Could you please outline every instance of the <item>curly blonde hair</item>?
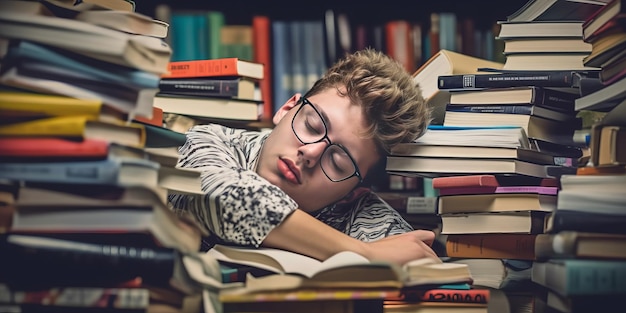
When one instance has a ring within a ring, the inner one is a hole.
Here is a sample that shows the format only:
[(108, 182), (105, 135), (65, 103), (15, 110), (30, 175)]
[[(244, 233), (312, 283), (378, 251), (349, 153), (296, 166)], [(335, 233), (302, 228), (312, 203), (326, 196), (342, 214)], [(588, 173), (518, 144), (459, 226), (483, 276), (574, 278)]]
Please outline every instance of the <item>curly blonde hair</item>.
[(411, 74), (407, 72), (401, 64), (387, 55), (371, 48), (367, 48), (345, 56), (330, 67), (323, 77), (318, 80), (306, 94), (306, 98), (331, 88), (337, 89), (342, 96), (348, 96), (352, 102), (361, 106), (369, 126), (363, 135), (367, 138), (374, 138), (382, 156), (388, 154), (393, 146), (402, 142), (410, 142), (422, 136), (431, 120), (431, 112), (422, 96), (420, 88), (413, 81)]

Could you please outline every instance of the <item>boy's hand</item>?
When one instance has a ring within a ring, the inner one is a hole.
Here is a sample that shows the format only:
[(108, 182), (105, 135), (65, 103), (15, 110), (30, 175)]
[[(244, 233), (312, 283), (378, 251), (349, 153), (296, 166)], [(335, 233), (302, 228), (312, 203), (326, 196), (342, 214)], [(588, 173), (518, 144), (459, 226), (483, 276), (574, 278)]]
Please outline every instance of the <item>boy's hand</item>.
[(435, 238), (434, 232), (425, 230), (416, 230), (402, 234), (394, 235), (372, 242), (366, 243), (366, 249), (365, 256), (372, 260), (382, 260), (391, 262), (402, 265), (412, 260), (428, 257), (430, 258), (439, 259), (431, 247)]

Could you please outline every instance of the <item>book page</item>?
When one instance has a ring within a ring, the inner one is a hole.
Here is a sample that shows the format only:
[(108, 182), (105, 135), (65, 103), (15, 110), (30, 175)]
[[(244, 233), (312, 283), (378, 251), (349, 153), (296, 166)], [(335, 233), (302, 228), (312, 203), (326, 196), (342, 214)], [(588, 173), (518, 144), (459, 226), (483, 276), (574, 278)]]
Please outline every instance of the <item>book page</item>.
[(261, 248), (258, 249), (217, 245), (212, 249), (206, 252), (219, 260), (234, 263), (253, 266), (278, 273), (289, 273), (302, 275), (310, 278), (316, 273), (327, 269), (360, 264), (369, 264), (368, 259), (356, 253), (347, 251), (341, 252), (329, 258), (323, 262), (307, 256), (279, 249)]

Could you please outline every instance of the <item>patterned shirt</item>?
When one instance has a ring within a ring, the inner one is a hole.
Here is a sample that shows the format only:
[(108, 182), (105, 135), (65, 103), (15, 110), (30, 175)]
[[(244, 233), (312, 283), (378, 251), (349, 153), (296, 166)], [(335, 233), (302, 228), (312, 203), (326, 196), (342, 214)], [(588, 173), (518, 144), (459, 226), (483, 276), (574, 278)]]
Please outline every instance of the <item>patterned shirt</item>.
[[(220, 241), (243, 245), (259, 246), (271, 230), (278, 225), (292, 212), (298, 208), (298, 204), (282, 190), (257, 174), (255, 170), (262, 146), (270, 131), (253, 131), (231, 128), (216, 124), (195, 126), (188, 132), (186, 142), (179, 150), (179, 165), (183, 167), (202, 169), (201, 184), (204, 195), (170, 194), (169, 201), (171, 208), (177, 212), (189, 212), (210, 231), (211, 236), (205, 240), (203, 249), (209, 248), (214, 243)], [(314, 217), (332, 227), (350, 236), (363, 241), (373, 241), (391, 235), (411, 231), (412, 227), (392, 208), (373, 192), (369, 191), (347, 201), (341, 201), (312, 213)]]

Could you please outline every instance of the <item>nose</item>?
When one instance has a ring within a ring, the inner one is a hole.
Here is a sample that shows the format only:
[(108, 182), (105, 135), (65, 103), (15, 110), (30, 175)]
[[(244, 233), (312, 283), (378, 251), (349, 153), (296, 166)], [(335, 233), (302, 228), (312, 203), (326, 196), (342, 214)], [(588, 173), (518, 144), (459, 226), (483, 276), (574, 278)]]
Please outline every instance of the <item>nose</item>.
[(305, 144), (299, 147), (298, 151), (301, 156), (303, 160), (303, 165), (309, 168), (316, 166), (320, 159), (328, 144), (325, 140), (320, 142), (308, 144)]

